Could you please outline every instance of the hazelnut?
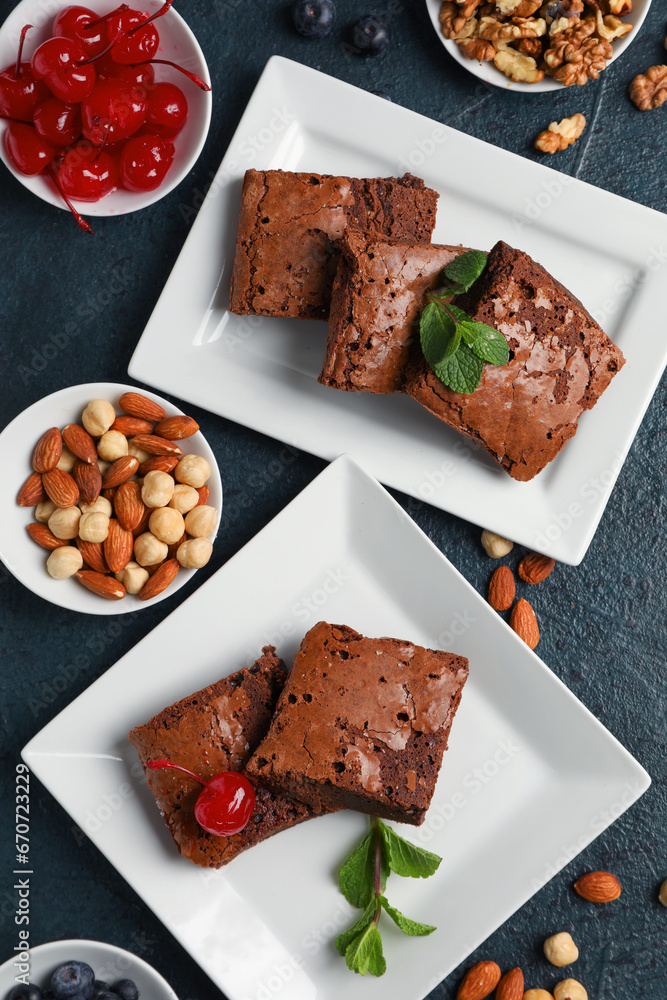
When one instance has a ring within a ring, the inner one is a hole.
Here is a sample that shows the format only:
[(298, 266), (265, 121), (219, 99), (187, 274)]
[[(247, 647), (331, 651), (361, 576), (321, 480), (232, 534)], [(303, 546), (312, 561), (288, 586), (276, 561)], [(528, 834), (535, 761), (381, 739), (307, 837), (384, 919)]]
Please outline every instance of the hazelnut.
[(667, 907), (667, 878), (662, 884), (659, 891), (659, 900), (662, 905)]
[(56, 508), (48, 519), (48, 526), (51, 532), (58, 538), (62, 540), (68, 540), (77, 537), (81, 512), (76, 506), (66, 508)]
[(199, 488), (205, 484), (211, 475), (211, 469), (209, 464), (203, 457), (191, 454), (186, 454), (179, 461), (174, 470), (174, 475), (177, 482), (189, 485), (195, 488)]
[(545, 956), (550, 963), (557, 967), (563, 967), (575, 963), (579, 956), (579, 951), (572, 938), (568, 932), (560, 932), (546, 939), (543, 947)]
[(103, 461), (113, 462), (122, 457), (128, 455), (128, 442), (126, 437), (120, 431), (107, 430), (101, 437), (97, 445), (98, 454)]
[(149, 578), (149, 572), (133, 561), (129, 561), (122, 571), (115, 573), (115, 578), (125, 586), (127, 592), (135, 595), (139, 593)]
[(107, 400), (99, 399), (90, 401), (82, 413), (82, 422), (85, 429), (94, 437), (100, 437), (110, 428), (114, 421), (116, 416), (113, 406)]
[(48, 499), (41, 502), (35, 507), (34, 515), (37, 521), (43, 523), (47, 523), (51, 515), (56, 509), (57, 505), (51, 500)]
[(554, 1000), (552, 994), (545, 990), (540, 988), (534, 988), (523, 993), (523, 1000)]
[(134, 553), (136, 561), (142, 566), (151, 566), (162, 562), (167, 556), (168, 552), (168, 548), (167, 544), (161, 541), (150, 532), (145, 532), (136, 538), (134, 544)]
[(169, 504), (174, 490), (174, 481), (170, 475), (164, 472), (155, 470), (150, 472), (145, 476), (142, 488), (142, 499), (145, 506), (152, 508), (165, 507)]
[(199, 504), (199, 495), (196, 489), (188, 485), (178, 483), (175, 487), (172, 497), (168, 505), (179, 511), (181, 514), (185, 514)]
[(77, 458), (63, 443), (61, 455), (56, 467), (62, 471), (69, 473), (73, 470)]
[(188, 534), (197, 537), (202, 537), (210, 535), (215, 529), (217, 521), (217, 512), (216, 508), (206, 505), (198, 505), (190, 511), (185, 518), (185, 529)]
[(47, 560), (46, 565), (47, 571), (52, 578), (58, 580), (69, 578), (82, 568), (83, 564), (83, 560), (82, 555), (78, 548), (71, 546), (61, 546), (51, 552)]
[(206, 565), (210, 559), (212, 552), (212, 544), (209, 539), (201, 537), (196, 537), (186, 541), (180, 545), (176, 553), (176, 557), (179, 563), (183, 568), (190, 569), (197, 569)]
[(588, 994), (584, 987), (577, 981), (572, 978), (559, 982), (554, 989), (554, 1000), (588, 1000)]
[(104, 513), (97, 511), (82, 514), (79, 524), (79, 536), (82, 540), (90, 542), (97, 543), (105, 541), (108, 535), (109, 527), (109, 517)]
[(500, 559), (510, 553), (514, 547), (514, 542), (510, 542), (509, 538), (505, 538), (501, 535), (496, 535), (495, 531), (487, 531), (486, 527), (482, 533), (482, 547), (488, 556), (494, 559)]
[(153, 456), (135, 444), (133, 439), (129, 439), (128, 444), (128, 455), (132, 456), (137, 458), (140, 464), (148, 460)]
[(82, 514), (87, 514), (97, 512), (105, 514), (107, 517), (111, 517), (113, 510), (111, 502), (105, 497), (100, 496), (91, 504), (80, 503), (80, 509)]
[(170, 507), (163, 507), (152, 511), (149, 520), (149, 529), (152, 534), (161, 541), (169, 544), (173, 544), (179, 541), (182, 537), (185, 531), (184, 520), (182, 514), (177, 510)]

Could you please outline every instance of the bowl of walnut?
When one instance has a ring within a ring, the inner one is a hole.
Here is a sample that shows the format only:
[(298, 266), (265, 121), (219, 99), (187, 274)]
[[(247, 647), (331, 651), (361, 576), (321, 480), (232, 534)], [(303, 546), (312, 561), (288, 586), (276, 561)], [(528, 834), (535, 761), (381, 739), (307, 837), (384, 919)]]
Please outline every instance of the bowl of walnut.
[(466, 69), (487, 83), (513, 91), (535, 93), (585, 85), (597, 79), (607, 66), (622, 54), (637, 34), (648, 12), (652, 0), (510, 0), (426, 0), (433, 25), (446, 49)]
[(0, 434), (1, 493), (0, 558), (17, 579), (36, 594), (54, 604), (83, 613), (106, 615), (136, 611), (170, 597), (209, 561), (220, 518), (222, 486), (215, 457), (194, 419), (154, 394), (116, 383), (93, 383), (66, 388), (40, 400), (19, 414)]

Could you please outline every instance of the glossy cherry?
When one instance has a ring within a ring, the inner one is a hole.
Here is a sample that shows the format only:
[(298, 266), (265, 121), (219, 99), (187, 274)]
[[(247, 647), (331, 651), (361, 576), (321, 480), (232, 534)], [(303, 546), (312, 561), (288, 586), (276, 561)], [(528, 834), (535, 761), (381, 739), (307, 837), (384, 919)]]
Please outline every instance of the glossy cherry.
[(21, 61), (26, 34), (33, 25), (25, 25), (21, 32), (16, 63), (0, 72), (0, 115), (20, 121), (30, 122), (35, 107), (49, 95), (48, 88), (40, 81), (36, 80), (32, 73), (30, 63)]
[(155, 134), (164, 138), (173, 138), (181, 131), (187, 119), (188, 109), (187, 101), (182, 91), (176, 85), (166, 82), (156, 83), (149, 93), (145, 127)]
[(147, 761), (146, 766), (152, 770), (171, 768), (182, 772), (203, 785), (204, 789), (200, 794), (194, 808), (195, 817), (200, 826), (209, 833), (219, 836), (231, 836), (243, 830), (252, 816), (255, 806), (255, 791), (253, 786), (245, 776), (235, 771), (227, 771), (215, 775), (207, 782), (192, 771), (163, 759)]
[(146, 95), (144, 90), (116, 78), (99, 78), (92, 92), (82, 103), (81, 110), (84, 136), (99, 147), (106, 142), (114, 143), (127, 138), (139, 130), (145, 121), (147, 105)]
[(59, 12), (54, 21), (52, 29), (52, 34), (57, 37), (67, 37), (78, 41), (82, 46), (87, 57), (99, 55), (108, 44), (107, 32), (104, 23), (96, 23), (97, 15), (90, 9), (80, 6), (68, 6)]
[(118, 173), (116, 163), (109, 154), (92, 146), (86, 142), (80, 142), (64, 155), (58, 174), (58, 179), (61, 190), (68, 197), (78, 201), (95, 202), (116, 190), (118, 186)]
[(121, 13), (115, 15), (109, 19), (107, 28), (109, 40), (118, 39), (111, 49), (111, 57), (118, 63), (129, 64), (153, 58), (159, 46), (159, 35), (157, 29), (149, 21), (149, 15), (135, 10), (129, 9)]
[(58, 150), (42, 139), (31, 125), (24, 123), (13, 123), (8, 126), (4, 137), (5, 147), (10, 158), (18, 171), (24, 175), (31, 176), (41, 173), (55, 158)]
[(34, 112), (33, 120), (36, 131), (45, 140), (55, 146), (65, 147), (72, 144), (81, 136), (82, 128), (80, 109), (79, 105), (65, 103), (54, 97), (50, 98), (38, 105)]
[(154, 190), (161, 185), (173, 161), (174, 147), (171, 142), (158, 136), (149, 134), (138, 136), (134, 136), (127, 140), (119, 160), (119, 174), (122, 185), (128, 190), (137, 192)]
[(155, 73), (151, 63), (142, 63), (136, 66), (125, 65), (115, 62), (109, 53), (95, 61), (95, 67), (98, 77), (108, 78), (113, 77), (135, 86), (141, 86), (150, 91), (154, 84)]
[(44, 42), (34, 53), (31, 66), (32, 72), (36, 79), (42, 79), (57, 98), (68, 103), (77, 103), (83, 101), (92, 91), (97, 77), (93, 65), (80, 65), (87, 57), (82, 45), (74, 39), (62, 37), (53, 37)]

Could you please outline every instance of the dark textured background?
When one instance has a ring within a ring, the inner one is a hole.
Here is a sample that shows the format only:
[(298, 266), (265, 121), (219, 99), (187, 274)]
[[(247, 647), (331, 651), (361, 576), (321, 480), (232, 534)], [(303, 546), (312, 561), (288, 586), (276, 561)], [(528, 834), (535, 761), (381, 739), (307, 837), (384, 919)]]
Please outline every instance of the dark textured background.
[[(638, 39), (598, 82), (572, 92), (527, 96), (482, 86), (444, 53), (421, 2), (338, 0), (338, 27), (331, 39), (311, 43), (292, 33), (282, 0), (182, 0), (177, 5), (200, 40), (210, 66), (215, 95), (212, 128), (200, 161), (178, 190), (149, 210), (122, 218), (95, 220), (95, 238), (82, 236), (70, 218), (37, 200), (2, 169), (0, 180), (2, 383), (0, 414), (2, 426), (33, 401), (66, 385), (103, 379), (126, 381), (129, 358), (189, 231), (177, 208), (206, 184), (219, 163), (268, 56), (278, 52), (369, 90), (384, 89), (395, 102), (533, 159), (532, 139), (550, 121), (581, 110), (590, 122), (582, 141), (550, 162), (559, 169), (661, 211), (667, 211), (665, 172), (667, 108), (640, 115), (626, 96), (633, 75), (663, 60), (667, 17), (664, 0), (656, 0)], [(583, 952), (574, 972), (588, 985), (590, 1000), (663, 1000), (667, 995), (667, 912), (657, 901), (657, 887), (667, 875), (665, 761), (666, 742), (664, 537), (665, 395), (659, 392), (650, 406), (588, 554), (579, 568), (560, 567), (530, 595), (544, 630), (538, 653), (651, 773), (655, 784), (639, 802), (505, 924), (465, 963), (491, 956), (505, 968), (522, 965), (529, 985), (552, 985), (559, 979), (539, 955), (543, 937), (559, 929), (571, 929)], [(281, 444), (212, 415), (193, 410), (220, 461), (228, 505), (244, 494), (253, 500), (218, 538), (211, 564), (174, 598), (123, 621), (75, 615), (39, 600), (0, 568), (2, 619), (1, 792), (0, 959), (5, 959), (14, 943), (10, 845), (14, 770), (24, 743), (154, 626), (288, 503), (323, 467), (323, 462), (304, 453), (272, 480), (271, 488), (252, 492), (245, 484), (279, 454)], [(36, 873), (31, 927), (33, 943), (72, 935), (105, 939), (143, 955), (167, 977), (182, 1000), (220, 996), (206, 977), (87, 839), (78, 847), (67, 815), (36, 781), (33, 785), (32, 850)], [(398, 494), (420, 526), (479, 590), (484, 593), (492, 567), (479, 546), (479, 528)], [(383, 56), (366, 61), (343, 50), (344, 28), (362, 14), (390, 11), (394, 43)], [(574, 876), (597, 867), (617, 872), (625, 888), (620, 901), (607, 908), (585, 904), (570, 890)], [(72, 650), (94, 637), (105, 645), (60, 691), (51, 683), (70, 662)], [(50, 336), (84, 311), (78, 334), (47, 363), (39, 359)], [(453, 998), (461, 972), (456, 972), (431, 995), (439, 1000)], [(125, 291), (106, 300), (112, 274), (125, 275)], [(655, 335), (665, 336), (665, 315), (656, 318)], [(13, 9), (12, 0), (0, 0), (1, 20)]]

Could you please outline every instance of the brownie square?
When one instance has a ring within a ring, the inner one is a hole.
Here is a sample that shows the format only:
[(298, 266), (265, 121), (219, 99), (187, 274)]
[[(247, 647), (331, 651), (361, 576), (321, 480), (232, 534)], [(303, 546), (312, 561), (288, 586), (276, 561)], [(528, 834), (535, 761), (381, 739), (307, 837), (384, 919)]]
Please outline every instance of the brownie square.
[(347, 808), (419, 826), (430, 803), (452, 723), (468, 673), (468, 660), (445, 652), (430, 650), (396, 638), (367, 638), (347, 626), (320, 622), (307, 633), (296, 657), (267, 734), (247, 764), (247, 773), (266, 785), (308, 803), (315, 810)]
[(441, 420), (474, 440), (517, 481), (528, 481), (544, 469), (576, 431), (581, 413), (592, 408), (626, 360), (578, 299), (527, 254), (500, 242), (491, 250), (485, 272), (468, 293), (454, 301), (476, 320), (489, 324), (503, 333), (510, 347), (510, 360), (506, 366), (485, 365), (479, 386), (471, 395), (458, 394), (441, 383), (426, 361), (418, 345), (414, 346), (403, 390)]
[(419, 319), (427, 292), (440, 284), (439, 278), (444, 268), (465, 250), (459, 247), (380, 240), (375, 236), (350, 226), (340, 242), (341, 254), (333, 289), (324, 364), (318, 382), (340, 390), (385, 393), (400, 391), (412, 341), (419, 336)]
[(339, 253), (335, 244), (350, 223), (381, 235), (429, 243), (435, 223), (438, 194), (425, 186), (423, 181), (408, 174), (400, 178), (359, 179), (310, 173), (293, 173), (280, 170), (248, 170), (244, 178), (230, 293), (230, 309), (233, 313), (321, 319), (328, 318), (331, 294)]
[(240, 833), (227, 837), (218, 837), (203, 830), (194, 817), (194, 807), (202, 787), (175, 770), (152, 770), (145, 767), (147, 760), (163, 758), (192, 770), (207, 780), (217, 773), (229, 770), (242, 771), (246, 762), (265, 734), (287, 675), (285, 664), (276, 656), (274, 647), (267, 646), (253, 666), (243, 669), (172, 705), (130, 732), (129, 739), (137, 751), (153, 794), (166, 824), (180, 854), (203, 867), (220, 868), (239, 854), (270, 836), (310, 818), (313, 814), (308, 807), (281, 794), (256, 786), (256, 808), (248, 824)]

